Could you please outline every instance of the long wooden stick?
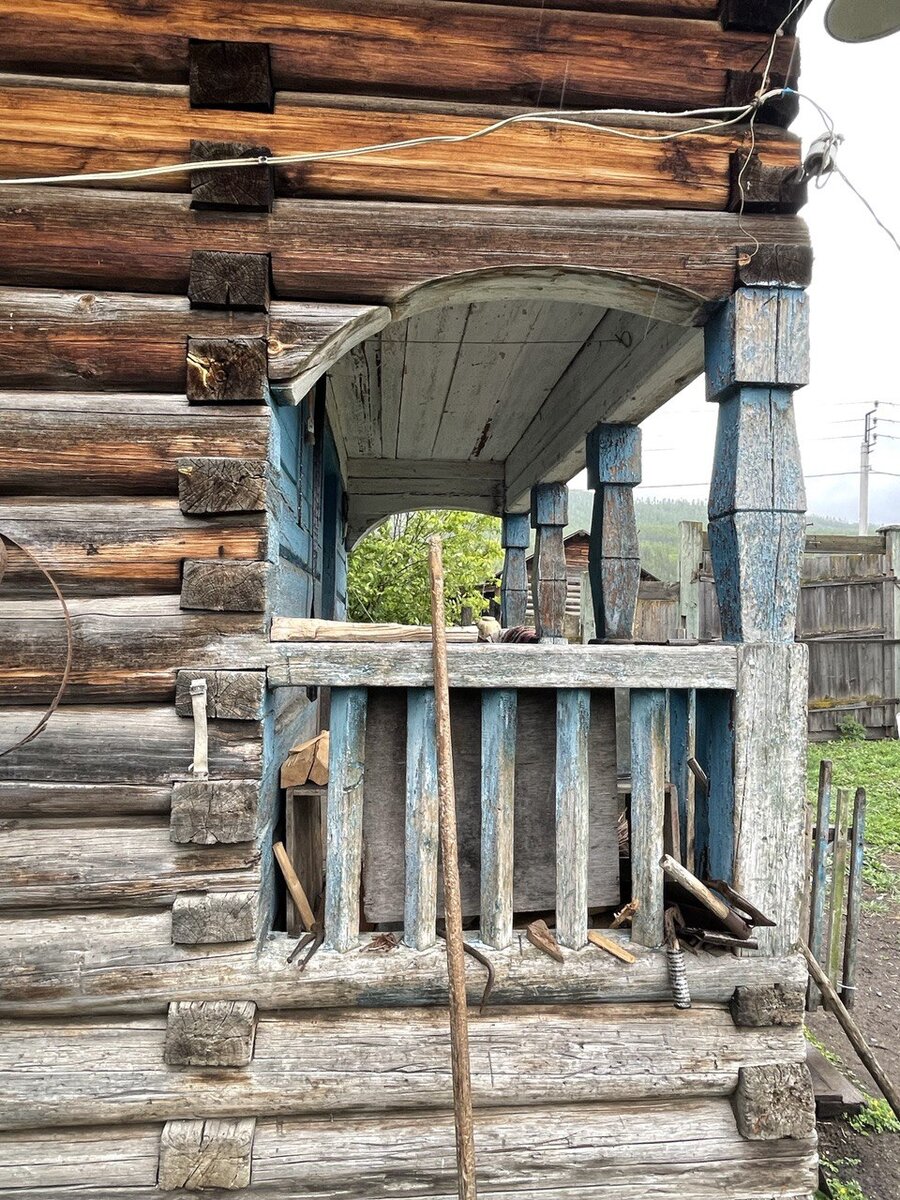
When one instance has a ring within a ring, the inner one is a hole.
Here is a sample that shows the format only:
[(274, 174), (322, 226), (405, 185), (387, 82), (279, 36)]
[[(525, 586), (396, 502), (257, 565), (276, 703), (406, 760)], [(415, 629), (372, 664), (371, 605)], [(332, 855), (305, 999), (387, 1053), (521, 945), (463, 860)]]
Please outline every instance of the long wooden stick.
[(315, 928), (316, 922), (315, 916), (304, 889), (294, 869), (283, 843), (276, 841), (273, 845), (274, 855), (279, 865), (287, 887), (302, 922), (306, 929), (311, 931)]
[(828, 977), (806, 944), (801, 941), (800, 947), (807, 961), (809, 972), (819, 988), (827, 1007), (833, 1012), (859, 1057), (877, 1084), (896, 1116), (900, 1119), (900, 1092), (888, 1077), (875, 1057), (858, 1025), (840, 998)]
[(861, 914), (862, 890), (862, 876), (865, 838), (866, 792), (864, 788), (857, 788), (855, 796), (851, 839), (850, 872), (848, 887), (847, 909), (841, 995), (848, 1010), (854, 1008), (856, 989), (856, 964)]
[(441, 539), (435, 535), (430, 542), (431, 604), (432, 619), (440, 839), (444, 892), (445, 924), (449, 985), (450, 1031), (459, 1200), (477, 1200), (473, 1114), (468, 1035), (466, 986), (458, 857), (454, 777), (452, 752), (444, 602), (444, 582)]

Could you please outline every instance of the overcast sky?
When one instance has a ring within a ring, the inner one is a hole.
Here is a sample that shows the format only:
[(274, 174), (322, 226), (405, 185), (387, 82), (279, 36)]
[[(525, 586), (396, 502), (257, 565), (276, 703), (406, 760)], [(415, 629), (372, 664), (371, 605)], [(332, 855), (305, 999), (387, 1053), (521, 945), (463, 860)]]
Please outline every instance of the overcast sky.
[[(878, 441), (871, 457), (870, 523), (900, 523), (900, 254), (839, 177), (833, 177), (822, 190), (810, 187), (810, 198), (802, 213), (810, 228), (815, 255), (811, 300), (811, 383), (795, 395), (809, 511), (856, 521), (860, 448), (864, 412), (878, 400)], [(830, 114), (845, 140), (839, 152), (840, 166), (885, 222), (900, 236), (900, 156), (896, 139), (900, 66), (900, 34), (870, 44), (850, 45), (834, 41), (824, 31), (825, 0), (814, 0), (798, 26), (802, 53), (801, 88)], [(706, 497), (715, 436), (716, 406), (704, 402), (702, 380), (698, 380), (643, 424), (644, 478), (639, 497)], [(801, 100), (800, 116), (792, 128), (803, 138), (804, 150), (825, 128), (814, 107)], [(586, 487), (583, 474), (572, 485)]]

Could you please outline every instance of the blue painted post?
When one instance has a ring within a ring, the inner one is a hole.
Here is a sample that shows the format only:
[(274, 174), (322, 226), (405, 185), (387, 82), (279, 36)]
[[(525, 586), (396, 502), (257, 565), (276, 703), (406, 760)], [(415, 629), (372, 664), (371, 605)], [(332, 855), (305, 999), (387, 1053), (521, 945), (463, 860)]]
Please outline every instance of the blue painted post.
[(695, 804), (695, 778), (688, 761), (696, 756), (696, 693), (692, 688), (669, 691), (669, 779), (676, 789), (678, 800), (679, 826), (682, 862), (693, 870), (694, 856)]
[[(825, 944), (825, 916), (827, 885), (827, 863), (832, 792), (832, 762), (824, 758), (820, 762), (818, 783), (815, 836), (813, 848), (810, 912), (809, 946), (813, 956), (825, 970), (826, 965), (823, 960)], [(810, 1012), (816, 1012), (820, 1003), (820, 994), (817, 985), (810, 978), (807, 989), (806, 1009)]]
[(866, 790), (858, 787), (855, 794), (851, 840), (850, 872), (848, 887), (847, 912), (842, 978), (841, 997), (847, 1009), (854, 1008), (856, 987), (856, 961), (861, 911), (863, 858), (864, 852), (866, 805)]
[(325, 931), (325, 945), (330, 949), (343, 952), (353, 948), (358, 942), (362, 838), (367, 692), (366, 688), (333, 688), (331, 698), (331, 718), (327, 807)]
[(515, 766), (517, 723), (517, 694), (515, 690), (487, 689), (482, 692), (481, 774), (481, 942), (496, 949), (503, 949), (511, 943), (513, 924), (514, 820)]
[(585, 689), (559, 689), (557, 694), (556, 765), (556, 933), (559, 944), (577, 950), (587, 944), (588, 915), (587, 892), (589, 849), (589, 779), (588, 746), (591, 712), (591, 692)]
[(501, 609), (500, 622), (503, 629), (524, 625), (526, 616), (528, 583), (526, 557), (530, 541), (529, 513), (505, 513), (502, 518), (501, 533), (501, 543), (504, 549), (504, 564), (501, 582)]
[(565, 643), (565, 615), (567, 584), (567, 573), (563, 535), (567, 517), (568, 498), (566, 484), (540, 484), (531, 489), (531, 524), (536, 532), (534, 555), (532, 561), (532, 587), (535, 627), (541, 641), (547, 643)]
[(695, 853), (693, 871), (702, 878), (712, 878), (732, 882), (734, 874), (735, 815), (734, 810), (734, 736), (731, 692), (704, 690), (696, 694), (696, 757), (708, 780), (708, 790), (695, 786)]
[(413, 949), (424, 950), (436, 943), (439, 813), (434, 689), (414, 688), (407, 692), (407, 759), (406, 778), (404, 943)]
[(589, 550), (589, 571), (594, 612), (596, 638), (609, 641), (632, 641), (640, 578), (640, 557), (634, 508), (633, 489), (641, 480), (641, 432), (637, 426), (622, 424), (599, 424), (588, 436), (586, 446), (588, 485), (595, 492)]
[(632, 925), (633, 940), (645, 946), (659, 946), (664, 940), (663, 874), (660, 864), (664, 851), (666, 747), (666, 694), (664, 690), (631, 689), (631, 851), (632, 897), (639, 902)]

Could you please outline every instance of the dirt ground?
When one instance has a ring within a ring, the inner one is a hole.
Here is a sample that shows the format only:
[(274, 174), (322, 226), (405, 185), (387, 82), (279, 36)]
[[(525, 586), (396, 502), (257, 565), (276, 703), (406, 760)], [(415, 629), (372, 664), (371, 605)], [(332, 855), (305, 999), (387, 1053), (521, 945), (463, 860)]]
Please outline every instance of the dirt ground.
[[(859, 990), (854, 1014), (881, 1065), (893, 1081), (900, 1083), (900, 900), (872, 905), (873, 896), (869, 896), (861, 929), (857, 972)], [(819, 1123), (820, 1155), (834, 1165), (838, 1176), (848, 1190), (833, 1189), (833, 1194), (841, 1200), (900, 1200), (900, 1133), (872, 1133), (867, 1136), (857, 1132), (844, 1120)], [(811, 1030), (840, 1060), (841, 1067), (863, 1090), (876, 1097), (880, 1095), (833, 1016), (821, 1011), (808, 1019)], [(853, 1190), (849, 1182), (856, 1180), (861, 1191)], [(900, 859), (890, 865), (900, 870)]]

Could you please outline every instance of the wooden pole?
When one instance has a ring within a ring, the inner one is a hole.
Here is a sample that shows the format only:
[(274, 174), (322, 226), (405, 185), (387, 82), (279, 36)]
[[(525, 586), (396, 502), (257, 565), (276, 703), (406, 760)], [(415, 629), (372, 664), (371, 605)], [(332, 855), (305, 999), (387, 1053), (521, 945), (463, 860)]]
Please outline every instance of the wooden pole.
[[(831, 760), (823, 759), (820, 763), (817, 800), (815, 838), (813, 849), (809, 929), (809, 942), (812, 952), (819, 962), (824, 956), (825, 940), (828, 840), (831, 809), (832, 765)], [(816, 1012), (819, 1004), (819, 993), (811, 979), (808, 985), (806, 1007), (808, 1012)]]
[(457, 843), (455, 795), (452, 751), (444, 605), (444, 583), (441, 538), (435, 535), (430, 541), (431, 598), (439, 806), (439, 825), (445, 912), (445, 935), (448, 964), (451, 1050), (459, 1200), (477, 1200), (473, 1114), (469, 1055), (465, 966)]
[(835, 811), (835, 829), (831, 889), (830, 928), (828, 951), (828, 975), (835, 987), (839, 987), (840, 979), (842, 932), (844, 921), (844, 903), (846, 888), (846, 875), (848, 848), (847, 823), (849, 808), (849, 790), (838, 787)]
[(900, 1119), (900, 1092), (891, 1081), (872, 1052), (861, 1030), (832, 985), (825, 972), (812, 954), (808, 946), (801, 940), (800, 947), (806, 958), (810, 974), (819, 987), (827, 1007), (833, 1012), (859, 1057), (877, 1084), (896, 1116)]
[(850, 870), (848, 890), (846, 928), (843, 964), (841, 996), (848, 1010), (854, 1008), (856, 987), (856, 966), (861, 910), (866, 804), (866, 790), (858, 787), (855, 794), (851, 841)]

